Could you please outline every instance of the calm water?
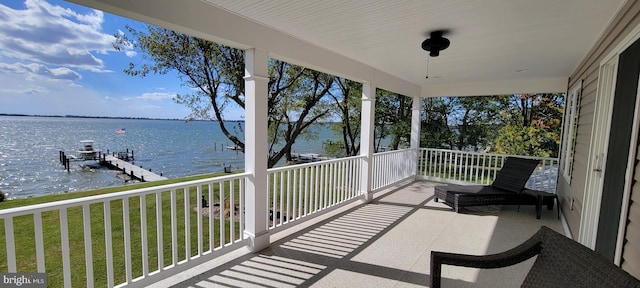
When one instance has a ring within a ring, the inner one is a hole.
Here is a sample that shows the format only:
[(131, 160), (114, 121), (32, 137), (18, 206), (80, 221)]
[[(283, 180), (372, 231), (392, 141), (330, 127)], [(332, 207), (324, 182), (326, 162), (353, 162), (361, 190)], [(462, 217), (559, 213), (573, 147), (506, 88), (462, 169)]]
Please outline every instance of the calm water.
[[(116, 177), (117, 171), (99, 167), (94, 169), (83, 168), (80, 162), (72, 163), (71, 172), (67, 172), (59, 162), (59, 151), (64, 151), (69, 155), (75, 155), (75, 151), (80, 147), (80, 140), (90, 139), (95, 141), (94, 147), (103, 151), (118, 151), (133, 150), (135, 154), (135, 164), (170, 178), (223, 171), (224, 165), (232, 165), (232, 169), (243, 168), (244, 162), (244, 154), (220, 148), (230, 143), (220, 131), (217, 123), (200, 121), (186, 123), (182, 121), (166, 120), (93, 119), (75, 118), (21, 117), (0, 116), (0, 190), (8, 194), (9, 198), (19, 198), (47, 194), (60, 193), (112, 186), (123, 185), (124, 181)], [(328, 127), (311, 131), (312, 138), (299, 140), (294, 146), (295, 152), (322, 152), (322, 140), (335, 138)], [(125, 128), (127, 133), (119, 134), (114, 131), (119, 128)]]

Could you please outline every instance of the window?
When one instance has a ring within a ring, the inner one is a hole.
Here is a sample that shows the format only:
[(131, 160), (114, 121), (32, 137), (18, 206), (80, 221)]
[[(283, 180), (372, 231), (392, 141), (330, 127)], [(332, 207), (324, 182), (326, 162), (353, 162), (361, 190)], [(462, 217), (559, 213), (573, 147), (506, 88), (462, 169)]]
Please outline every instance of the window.
[(580, 102), (582, 91), (582, 81), (569, 90), (566, 100), (563, 129), (561, 169), (564, 176), (570, 184), (573, 165), (575, 145), (577, 130)]

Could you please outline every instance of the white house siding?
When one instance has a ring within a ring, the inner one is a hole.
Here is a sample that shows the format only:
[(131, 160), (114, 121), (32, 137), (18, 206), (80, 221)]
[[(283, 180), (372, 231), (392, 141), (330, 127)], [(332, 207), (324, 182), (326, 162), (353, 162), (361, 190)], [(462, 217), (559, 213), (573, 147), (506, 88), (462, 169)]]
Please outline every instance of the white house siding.
[(572, 87), (583, 80), (583, 91), (580, 106), (573, 167), (572, 179), (567, 179), (563, 176), (559, 176), (558, 193), (562, 209), (573, 237), (577, 239), (579, 231), (587, 171), (587, 166), (591, 133), (593, 124), (595, 103), (597, 90), (599, 67), (601, 62), (634, 28), (640, 24), (640, 1), (628, 1), (611, 22), (605, 31), (593, 31), (593, 33), (601, 33), (600, 39), (583, 59), (571, 76), (567, 87)]

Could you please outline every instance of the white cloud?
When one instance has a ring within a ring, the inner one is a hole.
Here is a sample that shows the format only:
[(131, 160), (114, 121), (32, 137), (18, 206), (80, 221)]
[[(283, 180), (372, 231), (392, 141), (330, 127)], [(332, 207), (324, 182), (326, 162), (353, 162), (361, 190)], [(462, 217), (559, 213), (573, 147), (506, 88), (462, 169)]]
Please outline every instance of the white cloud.
[(127, 50), (129, 51), (125, 51), (125, 55), (131, 58), (132, 58), (136, 56), (137, 56), (137, 52), (132, 50)]
[(24, 94), (38, 94), (50, 92), (45, 88), (41, 87), (29, 87), (27, 88), (0, 88), (0, 94), (15, 94), (19, 95)]
[(60, 68), (49, 69), (49, 71), (55, 78), (62, 79), (66, 79), (70, 80), (81, 79), (81, 75), (78, 73), (68, 68), (64, 67)]
[(82, 79), (82, 75), (71, 69), (63, 67), (59, 68), (48, 68), (46, 65), (34, 63), (29, 64), (17, 63), (12, 64), (4, 63), (0, 63), (0, 74), (1, 72), (25, 75), (25, 80), (38, 81), (42, 80), (55, 81), (64, 81), (73, 84), (73, 81)]
[[(122, 53), (116, 52), (112, 45), (115, 40), (113, 33), (115, 25), (128, 23), (129, 21), (113, 17), (118, 23), (108, 23), (112, 17), (99, 11), (83, 8), (65, 8), (61, 6), (73, 7), (72, 4), (59, 4), (50, 0), (0, 0), (0, 76), (0, 113), (15, 113), (53, 115), (90, 115), (181, 118), (190, 112), (187, 107), (165, 100), (174, 97), (175, 93), (142, 93), (146, 91), (169, 92), (177, 88), (170, 88), (163, 90), (154, 88), (161, 85), (180, 86), (175, 77), (148, 77), (142, 82), (135, 82), (128, 78), (121, 78), (121, 73), (113, 73), (97, 75), (88, 72), (110, 72), (106, 67), (119, 71), (123, 68), (110, 68), (121, 64), (112, 61), (126, 61), (124, 56), (138, 57), (134, 43), (127, 43), (121, 48)], [(109, 110), (103, 108), (114, 103)]]
[(25, 9), (14, 9), (0, 4), (0, 22), (4, 23), (0, 27), (0, 54), (14, 59), (33, 61), (52, 65), (78, 68), (96, 72), (106, 72), (104, 62), (93, 54), (105, 54), (115, 50), (112, 46), (114, 39), (113, 35), (102, 32), (101, 27), (104, 21), (103, 12), (95, 10), (86, 14), (81, 14), (73, 10), (50, 4), (43, 0), (25, 0)]
[[(24, 76), (15, 73), (0, 75), (1, 82), (0, 89), (0, 113), (11, 113), (45, 115), (79, 115), (112, 116), (141, 117), (181, 119), (190, 112), (185, 106), (172, 103), (151, 102), (133, 97), (124, 98), (117, 96), (105, 94), (86, 87), (71, 86), (61, 81), (40, 81), (33, 83), (27, 83), (23, 80)], [(116, 100), (118, 105), (112, 105)], [(105, 110), (104, 107), (111, 107)]]
[(176, 95), (176, 93), (155, 92), (154, 92), (149, 92), (151, 93), (145, 93), (141, 95), (143, 96), (138, 97), (139, 99), (150, 100), (156, 100), (173, 99)]

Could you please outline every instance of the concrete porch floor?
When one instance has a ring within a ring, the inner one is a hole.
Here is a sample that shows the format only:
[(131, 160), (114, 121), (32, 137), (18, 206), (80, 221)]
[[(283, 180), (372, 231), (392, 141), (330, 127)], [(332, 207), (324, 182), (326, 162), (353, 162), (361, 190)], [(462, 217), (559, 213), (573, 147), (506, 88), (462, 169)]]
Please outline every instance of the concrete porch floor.
[[(534, 206), (523, 206), (518, 213), (515, 206), (471, 208), (456, 214), (449, 206), (433, 201), (433, 187), (440, 184), (425, 182), (416, 182), (396, 190), (381, 193), (369, 204), (357, 205), (328, 219), (319, 222), (274, 242), (271, 247), (260, 252), (237, 256), (214, 268), (215, 264), (203, 265), (157, 284), (164, 287), (172, 285), (176, 287), (424, 287), (429, 285), (430, 254), (432, 250), (481, 255), (500, 252), (511, 248), (523, 242), (536, 232), (540, 226), (545, 225), (557, 231), (563, 231), (555, 211), (543, 209), (541, 219), (536, 219)], [(442, 287), (519, 287), (534, 259), (506, 268), (481, 270), (448, 266), (443, 267)]]

